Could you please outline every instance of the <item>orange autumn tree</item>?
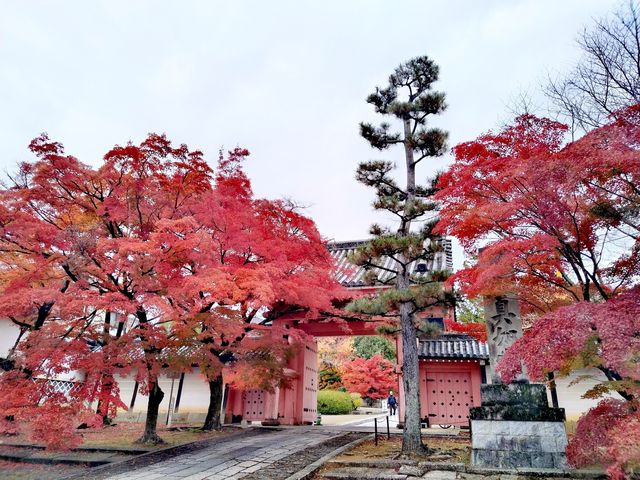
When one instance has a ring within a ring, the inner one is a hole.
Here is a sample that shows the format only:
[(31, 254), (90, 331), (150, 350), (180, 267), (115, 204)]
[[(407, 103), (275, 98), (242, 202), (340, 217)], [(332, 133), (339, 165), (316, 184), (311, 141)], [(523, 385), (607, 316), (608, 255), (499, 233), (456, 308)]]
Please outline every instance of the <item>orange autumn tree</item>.
[[(96, 170), (64, 153), (63, 146), (42, 135), (30, 144), (37, 161), (22, 164), (10, 187), (0, 191), (0, 264), (3, 273), (0, 288), (0, 313), (20, 327), (19, 339), (2, 363), (0, 413), (5, 431), (23, 428), (50, 445), (69, 447), (80, 440), (73, 427), (82, 421), (93, 425), (114, 414), (117, 407), (126, 408), (120, 399), (116, 377), (133, 374), (148, 398), (145, 431), (139, 442), (161, 443), (156, 431), (159, 406), (164, 396), (158, 382), (159, 374), (189, 369), (195, 359), (213, 380), (219, 376), (221, 354), (240, 365), (248, 353), (259, 349), (263, 354), (252, 357), (273, 366), (268, 371), (276, 377), (288, 350), (280, 337), (262, 332), (268, 328), (258, 314), (271, 303), (278, 301), (307, 308), (310, 314), (327, 304), (328, 292), (336, 287), (330, 275), (330, 263), (313, 223), (282, 202), (250, 200), (249, 182), (237, 165), (246, 151), (236, 150), (220, 160), (217, 176), (204, 161), (201, 152), (174, 145), (163, 136), (151, 135), (139, 145), (116, 146), (105, 155), (103, 164)], [(53, 392), (47, 379), (73, 373), (78, 381), (68, 394)], [(251, 235), (261, 240), (243, 244), (243, 239)], [(194, 356), (184, 356), (185, 346), (193, 348)], [(240, 197), (252, 207), (245, 213)]]
[(566, 125), (528, 115), (517, 118), (515, 124), (454, 147), (456, 162), (441, 176), (437, 198), (443, 206), (438, 231), (456, 236), (471, 254), (479, 253), (476, 264), (457, 273), (455, 279), (470, 296), (516, 293), (532, 327), (507, 352), (498, 368), (505, 380), (513, 379), (525, 364), (529, 375), (535, 380), (543, 380), (548, 372), (570, 373), (574, 369), (589, 367), (599, 369), (607, 378), (586, 394), (594, 399), (610, 392), (618, 392), (619, 400), (605, 401), (582, 418), (568, 449), (569, 460), (576, 466), (599, 460), (611, 464), (610, 473), (622, 476), (624, 470), (631, 471), (640, 459), (637, 449), (619, 448), (631, 441), (640, 442), (638, 408), (640, 373), (637, 360), (640, 355), (640, 219), (640, 104), (615, 113), (607, 124), (572, 142), (565, 143)]
[[(188, 306), (186, 315), (196, 321), (185, 320), (180, 336), (196, 348), (193, 355), (209, 382), (210, 400), (204, 429), (221, 428), (219, 413), (222, 399), (222, 369), (227, 363), (229, 377), (237, 388), (261, 388), (269, 391), (287, 380), (283, 375), (286, 362), (292, 353), (292, 345), (279, 340), (286, 334), (292, 343), (300, 340), (298, 331), (274, 332), (271, 322), (281, 314), (294, 309), (305, 310), (308, 318), (314, 318), (321, 312), (333, 311), (332, 300), (344, 296), (341, 286), (334, 280), (332, 259), (313, 221), (301, 214), (289, 202), (254, 199), (250, 182), (240, 166), (248, 151), (237, 149), (220, 158), (215, 178), (215, 188), (203, 195), (202, 201), (191, 206), (192, 222), (181, 235), (167, 237), (166, 252), (173, 257), (175, 250), (169, 247), (173, 242), (179, 245), (196, 235), (198, 239), (198, 249), (191, 244), (179, 247), (182, 256), (173, 274), (181, 281), (174, 303)], [(221, 290), (211, 278), (222, 275), (231, 280), (226, 291)], [(227, 326), (227, 330), (219, 327), (221, 322)]]

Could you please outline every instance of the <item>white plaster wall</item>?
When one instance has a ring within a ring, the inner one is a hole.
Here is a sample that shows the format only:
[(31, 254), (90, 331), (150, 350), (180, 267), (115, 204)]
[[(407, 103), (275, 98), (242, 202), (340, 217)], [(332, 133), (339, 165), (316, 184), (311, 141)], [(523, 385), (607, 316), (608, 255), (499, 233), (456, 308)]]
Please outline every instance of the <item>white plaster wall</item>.
[(0, 357), (6, 357), (9, 351), (13, 346), (18, 337), (19, 333), (19, 328), (12, 322), (8, 319), (4, 318), (0, 318)]
[[(208, 384), (197, 368), (185, 375), (184, 383), (179, 408), (179, 413), (206, 413), (208, 407), (209, 395)], [(121, 377), (117, 376), (117, 380), (120, 388), (120, 396), (125, 405), (129, 406), (131, 401), (135, 384), (135, 376)], [(167, 412), (171, 394), (171, 389), (172, 379), (164, 375), (160, 379), (159, 384), (165, 395), (160, 406), (160, 412)], [(133, 410), (138, 412), (147, 410), (147, 396), (143, 395), (138, 392)], [(179, 381), (179, 376), (173, 380), (173, 395), (174, 403), (177, 396)]]
[[(184, 413), (199, 412), (206, 413), (209, 402), (209, 389), (208, 384), (204, 376), (200, 373), (198, 369), (194, 369), (193, 373), (185, 375), (184, 384), (179, 407), (179, 412)], [(177, 387), (178, 383), (176, 380), (175, 387), (174, 396), (177, 395)]]
[[(566, 414), (568, 420), (577, 420), (580, 416), (591, 408), (597, 405), (600, 399), (585, 399), (581, 398), (584, 393), (597, 384), (606, 379), (603, 373), (596, 369), (582, 369), (574, 372), (570, 375), (566, 377), (556, 378), (556, 386), (558, 397), (559, 407), (565, 408)], [(570, 386), (571, 382), (582, 376), (588, 377), (574, 385)], [(613, 394), (613, 398), (620, 398), (617, 394)], [(549, 393), (549, 401), (551, 406), (551, 398)]]

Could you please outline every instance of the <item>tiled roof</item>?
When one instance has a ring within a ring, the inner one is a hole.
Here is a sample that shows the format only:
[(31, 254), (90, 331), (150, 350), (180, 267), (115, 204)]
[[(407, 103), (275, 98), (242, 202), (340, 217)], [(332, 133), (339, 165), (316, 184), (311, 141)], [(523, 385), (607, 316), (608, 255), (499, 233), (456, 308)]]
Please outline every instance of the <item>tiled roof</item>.
[[(367, 240), (361, 241), (329, 242), (328, 248), (337, 265), (337, 280), (344, 285), (350, 287), (358, 287), (366, 285), (363, 279), (366, 271), (364, 267), (353, 266), (348, 260), (348, 256), (354, 253), (357, 248), (367, 244)], [(440, 240), (443, 246), (442, 250), (435, 253), (433, 260), (426, 263), (426, 272), (421, 273), (417, 271), (417, 264), (426, 262), (413, 262), (409, 267), (418, 277), (430, 271), (434, 271), (453, 270), (452, 255), (452, 245), (450, 239), (445, 238)], [(396, 262), (392, 258), (384, 257), (379, 260), (378, 265), (383, 268), (377, 270), (378, 280), (383, 283), (391, 279), (395, 274), (383, 269), (395, 270)]]
[(457, 334), (442, 334), (439, 337), (419, 340), (418, 354), (421, 359), (474, 359), (485, 360), (489, 358), (488, 346), (485, 342), (481, 342), (470, 336)]

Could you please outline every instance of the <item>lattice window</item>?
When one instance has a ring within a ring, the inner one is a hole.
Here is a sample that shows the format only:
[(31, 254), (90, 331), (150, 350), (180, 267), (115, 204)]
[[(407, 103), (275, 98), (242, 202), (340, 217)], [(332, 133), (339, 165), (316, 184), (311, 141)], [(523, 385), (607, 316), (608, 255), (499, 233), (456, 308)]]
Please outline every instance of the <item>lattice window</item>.
[(61, 393), (67, 396), (72, 396), (80, 390), (81, 386), (79, 382), (61, 380), (49, 379), (45, 381), (43, 388), (43, 394), (48, 395), (57, 393)]

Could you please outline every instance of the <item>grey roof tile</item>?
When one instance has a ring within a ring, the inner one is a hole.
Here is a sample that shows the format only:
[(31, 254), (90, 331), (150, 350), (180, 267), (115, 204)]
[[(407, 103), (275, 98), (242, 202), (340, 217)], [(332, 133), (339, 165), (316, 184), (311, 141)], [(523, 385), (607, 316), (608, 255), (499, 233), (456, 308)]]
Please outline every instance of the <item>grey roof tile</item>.
[(489, 356), (488, 346), (485, 342), (481, 342), (470, 336), (457, 334), (443, 334), (437, 338), (423, 339), (419, 340), (418, 354), (421, 359), (470, 359), (487, 360)]

